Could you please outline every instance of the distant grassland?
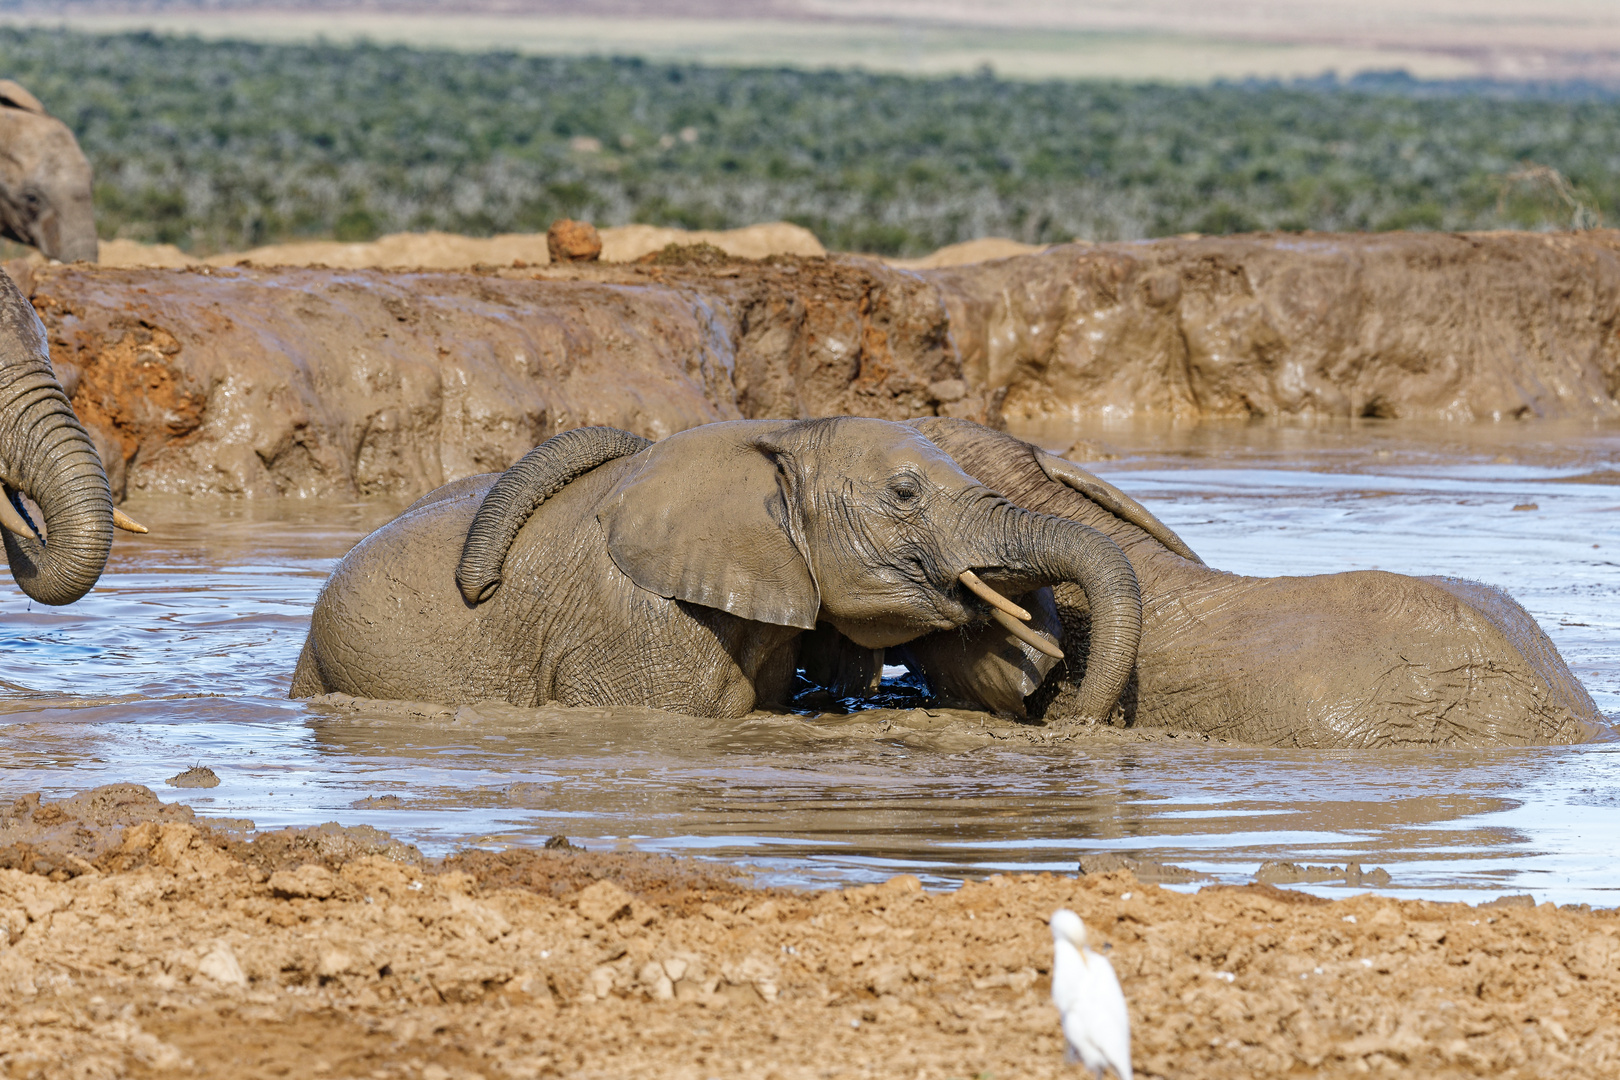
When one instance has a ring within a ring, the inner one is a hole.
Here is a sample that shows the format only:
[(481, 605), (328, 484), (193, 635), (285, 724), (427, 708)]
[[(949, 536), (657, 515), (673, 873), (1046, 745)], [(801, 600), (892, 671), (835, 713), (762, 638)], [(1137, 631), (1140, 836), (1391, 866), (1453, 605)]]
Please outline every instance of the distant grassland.
[[(1620, 211), (1620, 109), (1599, 94), (1565, 101), (1490, 92), (1433, 94), (1395, 79), (1392, 89), (1216, 86), (1211, 88), (747, 69), (356, 45), (282, 45), (0, 28), (0, 74), (22, 81), (75, 130), (95, 169), (102, 235), (176, 243), (195, 252), (233, 250), (299, 237), (362, 239), (393, 231), (434, 228), (477, 235), (543, 229), (557, 216), (718, 229), (780, 218), (808, 226), (833, 248), (910, 255), (986, 234), (1042, 242), (1257, 230), (1556, 228)], [(1545, 172), (1506, 182), (1528, 160), (1560, 171), (1570, 186)]]

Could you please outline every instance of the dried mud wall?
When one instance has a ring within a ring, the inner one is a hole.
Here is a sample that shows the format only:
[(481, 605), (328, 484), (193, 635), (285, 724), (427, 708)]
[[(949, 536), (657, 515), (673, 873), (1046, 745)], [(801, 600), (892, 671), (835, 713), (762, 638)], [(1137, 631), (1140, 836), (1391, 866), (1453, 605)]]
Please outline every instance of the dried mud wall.
[(810, 262), (668, 269), (598, 270), (563, 279), (523, 273), (394, 273), (316, 269), (172, 269), (42, 268), (29, 283), (34, 304), (48, 328), (54, 362), (78, 414), (96, 438), (117, 494), (140, 490), (180, 493), (414, 498), (451, 479), (505, 467), (545, 437), (574, 426), (609, 423), (654, 438), (705, 422), (746, 417), (854, 413), (893, 418), (932, 414), (943, 405), (963, 415), (987, 418), (983, 399), (968, 400), (935, 291), (907, 274)]
[(922, 274), (944, 294), (968, 382), (996, 394), (1008, 423), (1099, 415), (1189, 418), (1248, 415), (1414, 418), (1460, 421), (1517, 418), (1617, 418), (1620, 412), (1620, 233), (1269, 235), (1054, 247), (1043, 253)]
[(1574, 234), (1420, 234), (1255, 236), (1063, 247), (971, 266), (910, 272), (858, 257), (743, 260), (694, 249), (692, 263), (430, 272), (257, 267), (166, 269), (43, 267), (18, 270), (48, 328), (57, 369), (108, 464), (115, 491), (413, 498), (461, 475), (504, 468), (534, 444), (567, 427), (611, 423), (653, 438), (715, 419), (857, 414), (895, 419), (942, 413), (1001, 424), (1096, 416), (1270, 416), (1411, 418), (1456, 421), (1525, 417), (1620, 419), (1620, 232)]

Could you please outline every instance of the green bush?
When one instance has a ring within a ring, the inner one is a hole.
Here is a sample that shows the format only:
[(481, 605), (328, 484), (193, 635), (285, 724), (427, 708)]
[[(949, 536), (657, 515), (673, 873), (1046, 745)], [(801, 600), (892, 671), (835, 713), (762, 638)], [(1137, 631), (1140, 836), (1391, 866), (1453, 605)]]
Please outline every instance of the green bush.
[[(853, 72), (730, 69), (612, 59), (563, 59), (360, 45), (275, 45), (134, 34), (101, 37), (61, 30), (0, 29), (0, 73), (23, 82), (74, 129), (97, 172), (96, 196), (102, 234), (176, 243), (193, 251), (233, 250), (302, 236), (362, 239), (391, 231), (434, 228), (474, 234), (543, 230), (555, 217), (719, 228), (784, 218), (810, 227), (831, 247), (909, 255), (986, 234), (1039, 242), (1270, 229), (1563, 228), (1573, 220), (1568, 191), (1597, 213), (1620, 205), (1620, 111), (1599, 95), (1568, 101), (1491, 93), (1430, 95), (1416, 82), (1374, 92), (1337, 87), (1223, 86), (1196, 88), (1092, 82), (1011, 82), (984, 76), (920, 79)], [(1574, 186), (1563, 192), (1502, 181), (1527, 159), (1558, 170)]]

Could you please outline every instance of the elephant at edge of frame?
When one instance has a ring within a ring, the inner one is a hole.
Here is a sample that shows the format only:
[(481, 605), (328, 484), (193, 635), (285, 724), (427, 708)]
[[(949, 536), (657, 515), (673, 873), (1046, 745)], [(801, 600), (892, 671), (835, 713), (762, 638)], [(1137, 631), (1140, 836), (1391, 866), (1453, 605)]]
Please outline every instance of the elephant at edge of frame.
[(92, 199), (92, 169), (70, 129), (60, 120), (51, 116), (32, 94), (12, 80), (0, 79), (0, 235), (38, 249), (48, 260), (97, 262), (99, 249)]
[(46, 605), (67, 605), (81, 598), (96, 584), (108, 560), (114, 527), (134, 532), (148, 531), (114, 507), (107, 477), (91, 439), (78, 420), (50, 362), (46, 332), (35, 310), (8, 275), (0, 272), (0, 532), (13, 579), (27, 596)]
[[(910, 422), (967, 472), (1023, 508), (1091, 525), (1113, 538), (1130, 559), (1140, 586), (1144, 616), (1136, 676), (1123, 696), (1123, 722), (1139, 727), (1190, 731), (1261, 745), (1313, 748), (1562, 745), (1613, 736), (1594, 703), (1529, 613), (1500, 589), (1451, 577), (1413, 577), (1376, 570), (1305, 576), (1249, 577), (1210, 569), (1182, 539), (1126, 494), (1076, 465), (1006, 434), (963, 420), (924, 418)], [(1073, 671), (988, 627), (915, 639), (894, 653), (945, 702), (1053, 721), (1077, 715)], [(1061, 583), (1041, 597), (1018, 598), (1050, 619), (1072, 652), (1082, 651), (1088, 617), (1086, 597)]]
[(1106, 718), (1132, 674), (1140, 625), (1140, 600), (1131, 566), (1115, 542), (1086, 524), (1022, 510), (971, 478), (916, 429), (887, 420), (841, 417), (798, 421), (728, 421), (686, 430), (654, 444), (614, 428), (579, 428), (548, 440), (505, 473), (470, 477), (439, 488), (363, 540), (339, 563), (320, 594), (290, 690), (294, 698), (330, 693), (455, 704), (497, 699), (520, 705), (649, 705), (701, 716), (733, 717), (786, 702), (800, 665), (851, 686), (877, 682), (886, 649), (930, 633), (995, 621), (1040, 655), (1063, 655), (1057, 635), (1030, 628), (1035, 616), (1006, 597), (1071, 582), (1089, 599), (1090, 632), (1075, 704), (1078, 716)]

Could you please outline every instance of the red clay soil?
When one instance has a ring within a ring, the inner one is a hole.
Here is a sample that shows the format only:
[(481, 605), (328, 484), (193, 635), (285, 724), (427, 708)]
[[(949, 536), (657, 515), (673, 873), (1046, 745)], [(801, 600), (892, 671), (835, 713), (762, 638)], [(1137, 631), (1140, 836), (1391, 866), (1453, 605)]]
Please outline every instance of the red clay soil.
[(1145, 1077), (1247, 1078), (1360, 1075), (1517, 1078), (1608, 1078), (1620, 1074), (1620, 919), (1616, 912), (1399, 901), (1368, 895), (1333, 903), (1269, 886), (1205, 889), (1190, 896), (1142, 884), (1129, 873), (995, 876), (948, 894), (928, 894), (908, 875), (877, 885), (814, 893), (751, 889), (723, 867), (571, 851), (470, 852), (433, 865), (371, 829), (242, 835), (203, 826), (139, 788), (124, 784), (56, 805), (21, 799), (0, 824), (0, 897), (0, 1075), (19, 1078), (206, 1077), (610, 1077), (1071, 1076), (1048, 995), (1051, 945), (1045, 921), (1059, 905), (1076, 909), (1109, 951), (1130, 1004), (1136, 1072)]
[(1620, 417), (1620, 233), (1271, 235), (1056, 247), (1040, 253), (950, 269), (908, 272), (854, 257), (741, 260), (700, 244), (635, 263), (464, 272), (239, 268), (178, 270), (47, 267), (19, 272), (49, 330), (57, 369), (104, 455), (115, 490), (413, 498), (452, 478), (505, 467), (535, 443), (566, 427), (604, 422), (654, 438), (714, 419), (856, 414), (895, 419), (938, 413), (1011, 424), (1099, 415), (1396, 417), (1450, 420)]

